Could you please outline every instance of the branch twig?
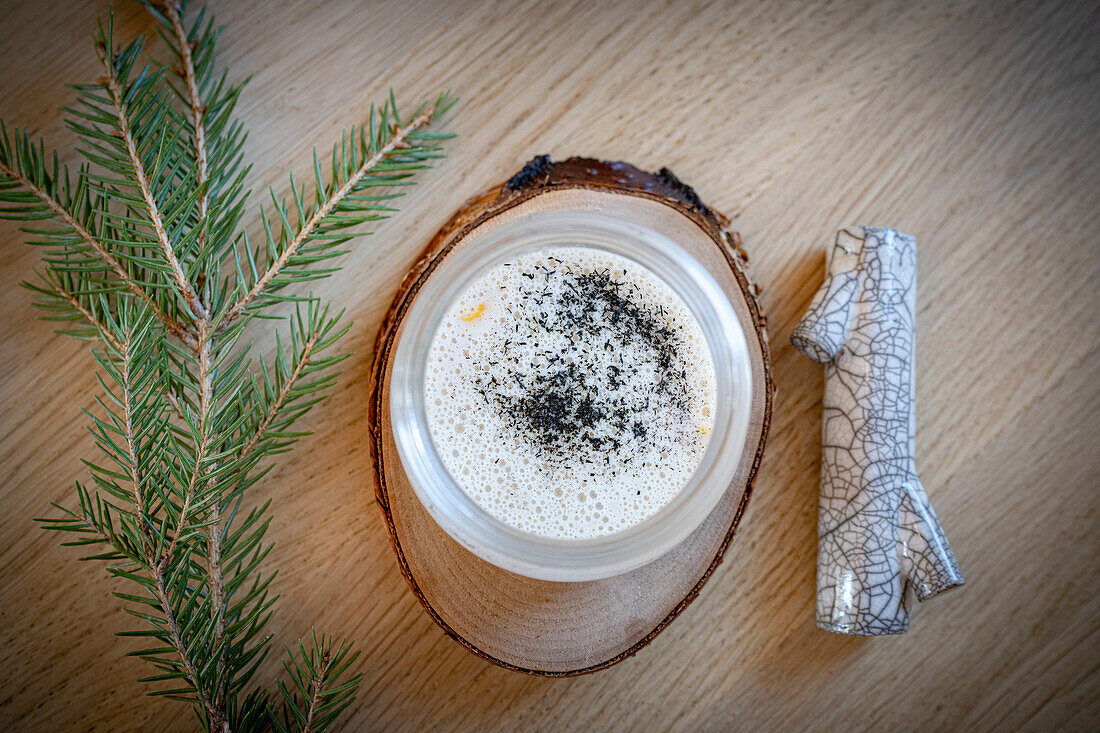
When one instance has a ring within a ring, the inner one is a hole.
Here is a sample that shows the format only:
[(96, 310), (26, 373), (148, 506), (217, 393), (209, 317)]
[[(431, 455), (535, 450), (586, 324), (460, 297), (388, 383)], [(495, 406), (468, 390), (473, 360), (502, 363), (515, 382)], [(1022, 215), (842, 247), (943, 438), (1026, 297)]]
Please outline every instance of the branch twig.
[(273, 420), (284, 405), (291, 389), (301, 374), (302, 370), (308, 365), (313, 350), (320, 335), (320, 330), (315, 330), (309, 339), (303, 346), (302, 353), (291, 374), (284, 384), (277, 398), (272, 404), (256, 430), (238, 454), (238, 459), (242, 459), (247, 456), (261, 439)]
[(181, 296), (197, 320), (207, 320), (207, 312), (183, 270), (170, 238), (165, 230), (160, 212), (145, 174), (144, 165), (138, 152), (130, 129), (126, 106), (114, 67), (113, 51), (99, 47), (99, 52), (106, 71), (105, 86), (110, 94), (116, 110), (120, 133), (130, 158), (136, 180), (143, 196), (158, 242), (175, 280)]
[(227, 312), (218, 328), (218, 332), (223, 331), (239, 318), (254, 299), (260, 295), (273, 278), (277, 276), (296, 252), (310, 237), (317, 227), (372, 169), (393, 151), (407, 146), (406, 140), (409, 134), (427, 125), (435, 114), (435, 105), (426, 108), (408, 124), (394, 130), (389, 142), (365, 160), (362, 166), (336, 191), (317, 209), (291, 242), (244, 296), (239, 299)]
[(156, 302), (152, 300), (141, 286), (132, 279), (127, 271), (117, 259), (110, 253), (105, 245), (96, 238), (58, 201), (45, 190), (16, 170), (0, 162), (0, 174), (15, 180), (40, 199), (66, 224), (71, 227), (82, 240), (91, 247), (102, 260), (107, 264), (134, 295), (147, 305), (171, 333), (187, 344), (193, 346), (194, 338), (188, 329), (164, 312)]
[[(199, 442), (196, 448), (195, 465), (186, 490), (175, 530), (165, 552), (165, 556), (170, 561), (185, 523), (201, 474), (202, 463), (206, 458), (209, 441), (209, 430), (208, 423), (210, 404), (210, 374), (204, 372), (204, 367), (209, 367), (210, 355), (210, 345), (205, 324), (200, 324), (200, 330), (197, 337), (197, 351), (200, 356), (200, 393), (199, 416)], [(170, 400), (178, 413), (182, 414), (178, 402), (170, 396)]]
[(141, 486), (142, 479), (136, 453), (136, 438), (132, 417), (132, 395), (129, 386), (131, 382), (130, 376), (131, 344), (128, 336), (120, 353), (122, 357), (122, 371), (124, 426), (130, 464), (131, 479), (134, 486), (134, 502), (143, 536), (143, 548), (147, 565), (154, 584), (154, 591), (165, 620), (173, 647), (181, 660), (186, 674), (200, 701), (213, 723), (222, 727), (228, 727), (225, 713), (209, 697), (200, 684), (198, 670), (187, 652), (181, 629), (168, 596), (165, 574), (168, 566), (168, 556), (156, 557), (157, 541), (150, 528)]
[[(207, 220), (210, 199), (209, 186), (208, 156), (203, 118), (207, 108), (202, 102), (197, 80), (192, 53), (193, 49), (182, 22), (179, 0), (170, 0), (163, 6), (171, 24), (179, 46), (181, 59), (180, 74), (184, 80), (187, 89), (189, 110), (192, 120), (192, 138), (194, 146), (197, 173), (196, 184), (200, 192), (198, 200), (198, 229), (197, 246), (199, 251), (204, 251), (207, 235)], [(200, 269), (198, 280), (201, 289), (206, 280), (206, 273)]]
[(99, 333), (100, 337), (119, 352), (123, 351), (122, 343), (99, 321), (94, 316), (80, 301), (75, 295), (60, 287), (55, 285), (54, 287), (56, 294), (69, 302), (72, 307), (82, 314), (89, 324), (96, 328)]
[(124, 421), (124, 435), (126, 442), (130, 476), (133, 486), (134, 504), (138, 515), (139, 525), (143, 532), (146, 554), (151, 557), (157, 544), (148, 527), (145, 503), (142, 487), (142, 478), (137, 455), (137, 441), (133, 421), (133, 397), (130, 387), (132, 382), (130, 373), (132, 344), (128, 333), (126, 339), (122, 342), (120, 351), (122, 371), (121, 376), (123, 417)]
[[(187, 653), (182, 630), (169, 602), (165, 572), (168, 564), (163, 560), (155, 564), (149, 555), (144, 558), (148, 566), (149, 577), (153, 582), (153, 593), (165, 616), (165, 623), (173, 650), (180, 659), (189, 682), (195, 690), (200, 703), (213, 723), (217, 723), (222, 730), (227, 730), (228, 722), (223, 711), (216, 709), (200, 686), (198, 670), (194, 662)], [(111, 543), (111, 537), (103, 531), (98, 522), (83, 511), (79, 516), (86, 529), (97, 534), (104, 542)]]
[[(220, 681), (213, 705), (220, 710), (224, 708), (228, 681), (225, 674), (228, 650), (224, 648), (225, 622), (224, 576), (221, 558), (222, 529), (221, 524), (221, 496), (211, 504), (210, 524), (207, 528), (207, 554), (211, 604), (211, 611), (214, 616), (214, 648), (218, 656), (215, 679)], [(203, 434), (200, 439), (206, 441), (207, 422), (213, 399), (213, 370), (210, 335), (207, 330), (209, 325), (204, 322), (200, 327), (200, 348), (198, 352), (200, 396), (200, 423)]]
[(311, 733), (313, 724), (313, 720), (321, 701), (321, 692), (325, 684), (329, 666), (331, 660), (329, 648), (326, 646), (322, 652), (320, 668), (317, 675), (312, 678), (310, 683), (311, 695), (305, 723), (301, 730), (301, 733)]
[(171, 24), (180, 49), (181, 59), (181, 74), (186, 86), (192, 123), (197, 172), (197, 186), (201, 192), (198, 201), (199, 227), (199, 247), (201, 251), (206, 236), (205, 221), (209, 207), (208, 172), (208, 159), (203, 118), (206, 108), (202, 103), (193, 60), (191, 45), (181, 19), (179, 3), (174, 1), (164, 2), (164, 10)]
[(217, 707), (200, 685), (198, 671), (193, 661), (187, 653), (180, 626), (168, 598), (165, 576), (165, 568), (162, 564), (150, 565), (150, 571), (154, 584), (154, 592), (164, 614), (173, 647), (182, 660), (185, 672), (210, 720), (212, 729), (229, 731), (228, 720), (223, 710)]

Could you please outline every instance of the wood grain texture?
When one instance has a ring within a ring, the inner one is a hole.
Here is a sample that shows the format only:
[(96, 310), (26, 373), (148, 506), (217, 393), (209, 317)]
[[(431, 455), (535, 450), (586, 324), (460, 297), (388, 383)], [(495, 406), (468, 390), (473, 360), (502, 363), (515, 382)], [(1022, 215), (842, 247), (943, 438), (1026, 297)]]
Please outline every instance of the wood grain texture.
[[(404, 203), (404, 211), (346, 258), (344, 272), (319, 286), (356, 318), (346, 345), (354, 350), (333, 399), (308, 418), (316, 435), (285, 459), (258, 490), (278, 506), (272, 529), (281, 600), (271, 626), (280, 645), (317, 626), (357, 639), (365, 681), (346, 729), (916, 729), (1096, 729), (1100, 724), (1100, 536), (1097, 518), (1100, 477), (1100, 82), (1100, 13), (1094, 3), (852, 3), (460, 2), (408, 1), (259, 3), (215, 2), (226, 28), (221, 55), (236, 76), (255, 75), (241, 103), (255, 190), (310, 169), (310, 145), (327, 145), (391, 85), (411, 100), (450, 86), (463, 97), (450, 120), (459, 135), (450, 158)], [(763, 286), (778, 393), (767, 452), (735, 550), (682, 617), (638, 656), (599, 674), (564, 680), (531, 678), (491, 666), (445, 637), (421, 610), (399, 574), (371, 494), (366, 405), (370, 345), (399, 281), (424, 244), (460, 203), (537, 153), (589, 155), (671, 168), (731, 217), (753, 256), (751, 275)], [(822, 371), (787, 345), (787, 337), (822, 279), (824, 243), (837, 226), (854, 223), (891, 225), (918, 238), (917, 466), (968, 580), (966, 588), (916, 607), (909, 635), (858, 641), (817, 631), (812, 622)], [(88, 351), (37, 321), (16, 282), (28, 276), (39, 257), (6, 222), (0, 228), (2, 374), (0, 378), (0, 725), (15, 730), (189, 730), (193, 720), (174, 703), (143, 698), (133, 680), (149, 672), (112, 633), (127, 624), (109, 593), (115, 586), (31, 524), (51, 501), (67, 501), (92, 445), (78, 414), (96, 387)], [(0, 7), (0, 113), (66, 149), (72, 141), (55, 114), (72, 97), (62, 84), (97, 76), (89, 34), (106, 1), (20, 0)], [(153, 30), (140, 11), (125, 3), (118, 8), (123, 36)]]

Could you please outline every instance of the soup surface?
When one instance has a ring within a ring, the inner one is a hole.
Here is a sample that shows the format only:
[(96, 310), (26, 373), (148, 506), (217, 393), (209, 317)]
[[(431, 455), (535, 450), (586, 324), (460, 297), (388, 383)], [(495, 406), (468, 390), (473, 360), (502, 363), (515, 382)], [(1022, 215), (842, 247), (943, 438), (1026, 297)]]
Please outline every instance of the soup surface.
[(446, 468), (462, 489), (489, 514), (519, 530), (553, 538), (582, 539), (616, 533), (647, 519), (671, 501), (689, 480), (702, 459), (713, 424), (716, 378), (711, 354), (697, 321), (680, 298), (659, 276), (625, 257), (593, 248), (557, 247), (528, 252), (493, 268), (471, 285), (448, 310), (431, 344), (424, 385), (430, 435)]

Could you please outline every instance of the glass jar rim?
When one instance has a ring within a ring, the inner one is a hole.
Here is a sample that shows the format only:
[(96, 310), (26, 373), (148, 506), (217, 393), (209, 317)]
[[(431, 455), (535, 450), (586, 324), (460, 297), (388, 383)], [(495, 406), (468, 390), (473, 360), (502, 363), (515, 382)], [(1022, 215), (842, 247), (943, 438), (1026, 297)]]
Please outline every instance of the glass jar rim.
[[(390, 379), (390, 415), (399, 457), (415, 494), (438, 525), (460, 544), (488, 562), (521, 575), (555, 581), (592, 580), (624, 573), (660, 557), (694, 532), (710, 514), (726, 492), (740, 460), (748, 427), (752, 393), (752, 376), (745, 333), (723, 289), (702, 264), (662, 233), (603, 212), (564, 210), (521, 215), (492, 226), (485, 225), (467, 236), (456, 250), (444, 255), (413, 297), (399, 337)], [(428, 427), (423, 386), (428, 351), (446, 311), (473, 281), (495, 266), (523, 252), (562, 245), (600, 249), (628, 258), (657, 275), (682, 299), (703, 330), (715, 366), (716, 382), (715, 422), (704, 454), (694, 474), (671, 501), (646, 520), (614, 533), (583, 539), (561, 539), (526, 533), (492, 516), (469, 496), (446, 470), (437, 452)]]

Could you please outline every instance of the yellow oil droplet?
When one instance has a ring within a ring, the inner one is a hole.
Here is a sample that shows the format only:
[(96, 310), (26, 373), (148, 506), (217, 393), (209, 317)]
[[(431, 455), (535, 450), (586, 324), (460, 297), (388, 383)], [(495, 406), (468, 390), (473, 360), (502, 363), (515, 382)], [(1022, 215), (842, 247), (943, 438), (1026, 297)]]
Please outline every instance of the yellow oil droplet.
[(483, 302), (474, 309), (460, 317), (461, 320), (465, 322), (470, 322), (481, 318), (485, 312), (486, 306)]
[(704, 426), (700, 428), (700, 433), (704, 435), (710, 434), (709, 433), (711, 428)]

